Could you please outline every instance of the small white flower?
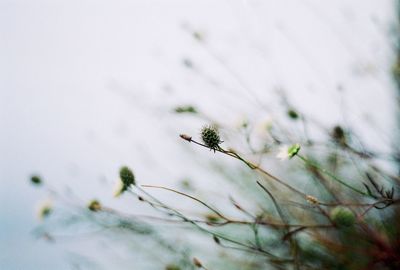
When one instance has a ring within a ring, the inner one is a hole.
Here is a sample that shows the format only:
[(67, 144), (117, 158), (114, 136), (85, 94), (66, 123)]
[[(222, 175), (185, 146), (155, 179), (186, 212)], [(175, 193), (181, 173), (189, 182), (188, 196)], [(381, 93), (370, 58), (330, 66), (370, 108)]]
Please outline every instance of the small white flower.
[(279, 151), (277, 155), (277, 159), (278, 158), (281, 160), (285, 160), (293, 158), (296, 154), (297, 155), (301, 148), (299, 144), (295, 144), (290, 146), (286, 145), (282, 146)]
[(113, 190), (113, 195), (114, 197), (118, 197), (125, 191), (125, 187), (124, 184), (121, 179), (118, 179), (115, 184)]
[(289, 147), (288, 145), (284, 145), (280, 147), (278, 152), (276, 156), (279, 159), (283, 161), (289, 159)]

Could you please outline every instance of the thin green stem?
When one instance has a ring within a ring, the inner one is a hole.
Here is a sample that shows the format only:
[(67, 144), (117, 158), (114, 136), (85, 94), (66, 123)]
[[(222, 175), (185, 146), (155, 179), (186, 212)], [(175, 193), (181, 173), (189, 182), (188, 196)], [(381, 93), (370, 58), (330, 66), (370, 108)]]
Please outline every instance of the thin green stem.
[(296, 155), (297, 157), (303, 161), (306, 165), (311, 166), (317, 169), (323, 173), (327, 175), (337, 182), (358, 193), (365, 196), (371, 197), (370, 195), (348, 184), (344, 181), (342, 180), (334, 174), (325, 169), (321, 167), (316, 163), (312, 161), (309, 160), (301, 155), (297, 154)]

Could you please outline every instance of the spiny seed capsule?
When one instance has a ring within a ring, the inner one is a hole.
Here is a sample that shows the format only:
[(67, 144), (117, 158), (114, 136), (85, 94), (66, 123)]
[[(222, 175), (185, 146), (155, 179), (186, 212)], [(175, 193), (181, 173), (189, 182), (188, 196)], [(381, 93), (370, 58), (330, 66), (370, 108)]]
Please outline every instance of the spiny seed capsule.
[(126, 189), (130, 187), (131, 185), (135, 185), (135, 178), (133, 172), (127, 167), (125, 166), (121, 168), (119, 173), (120, 177), (121, 180), (124, 186), (124, 189)]
[(349, 209), (344, 207), (338, 206), (331, 210), (330, 215), (330, 217), (334, 223), (340, 227), (348, 227), (352, 226), (355, 222), (355, 216), (353, 212)]
[(219, 133), (216, 127), (212, 126), (206, 126), (202, 128), (201, 133), (201, 138), (205, 145), (214, 151), (219, 148), (219, 144), (223, 142), (220, 139)]

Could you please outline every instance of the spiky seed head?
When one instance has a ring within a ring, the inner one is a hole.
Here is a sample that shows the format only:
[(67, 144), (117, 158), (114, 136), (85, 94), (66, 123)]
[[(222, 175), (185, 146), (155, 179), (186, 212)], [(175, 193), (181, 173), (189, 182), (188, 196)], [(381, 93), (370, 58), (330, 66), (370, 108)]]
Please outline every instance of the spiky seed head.
[(97, 200), (91, 200), (88, 204), (88, 209), (91, 211), (95, 212), (100, 211), (102, 207), (101, 206), (100, 202)]
[(334, 223), (340, 227), (348, 227), (352, 226), (355, 222), (355, 216), (353, 212), (349, 209), (345, 207), (338, 206), (331, 210), (330, 215), (330, 217)]
[(201, 131), (201, 138), (205, 145), (211, 149), (215, 150), (219, 148), (219, 144), (223, 142), (220, 140), (220, 136), (218, 131), (216, 127), (208, 125), (208, 126), (203, 127)]
[(123, 166), (120, 170), (119, 175), (124, 187), (124, 190), (128, 189), (131, 185), (135, 185), (135, 178), (133, 173), (131, 169), (126, 166)]

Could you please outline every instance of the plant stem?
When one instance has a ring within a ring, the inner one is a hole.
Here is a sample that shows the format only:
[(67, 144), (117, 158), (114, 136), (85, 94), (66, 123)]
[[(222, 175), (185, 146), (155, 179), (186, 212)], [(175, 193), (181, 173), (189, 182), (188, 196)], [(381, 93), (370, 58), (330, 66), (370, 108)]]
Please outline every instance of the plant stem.
[(316, 163), (312, 161), (309, 160), (301, 155), (297, 154), (296, 155), (297, 157), (303, 161), (306, 165), (311, 166), (317, 169), (323, 173), (327, 175), (337, 182), (358, 193), (365, 196), (371, 197), (370, 195), (348, 184), (344, 181), (342, 180), (334, 174), (325, 169), (321, 167)]

